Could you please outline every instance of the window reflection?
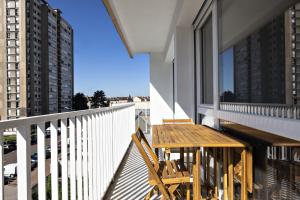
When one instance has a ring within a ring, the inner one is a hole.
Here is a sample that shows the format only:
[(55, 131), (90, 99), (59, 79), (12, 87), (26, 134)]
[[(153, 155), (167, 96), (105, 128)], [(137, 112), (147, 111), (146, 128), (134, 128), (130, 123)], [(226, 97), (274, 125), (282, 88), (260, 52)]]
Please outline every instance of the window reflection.
[[(300, 93), (299, 89), (300, 81), (300, 76), (296, 76), (300, 73), (300, 68), (297, 56), (298, 55), (300, 59), (300, 51), (297, 45), (300, 44), (300, 36), (297, 31), (300, 33), (300, 18), (295, 15), (300, 11), (300, 5), (296, 5), (273, 18), (263, 25), (257, 28), (246, 36), (242, 34), (240, 40), (235, 39), (240, 37), (230, 38), (230, 30), (222, 30), (222, 35), (220, 59), (220, 102), (227, 102), (256, 103), (281, 104), (295, 104), (299, 103)], [(226, 14), (225, 18), (223, 23), (226, 24)]]
[(231, 48), (227, 50), (222, 54), (221, 55), (221, 60), (220, 58), (222, 68), (221, 69), (222, 78), (221, 81), (221, 101), (224, 102), (233, 102), (235, 101), (234, 92), (234, 72), (233, 53), (233, 48)]

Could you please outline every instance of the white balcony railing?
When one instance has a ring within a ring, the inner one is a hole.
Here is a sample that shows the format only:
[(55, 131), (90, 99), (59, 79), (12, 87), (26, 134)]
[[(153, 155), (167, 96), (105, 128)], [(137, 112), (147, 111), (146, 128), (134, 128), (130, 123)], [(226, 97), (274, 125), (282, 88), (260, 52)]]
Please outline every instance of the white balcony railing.
[(227, 103), (220, 103), (220, 110), (236, 112), (244, 113), (248, 114), (264, 116), (291, 119), (300, 120), (300, 106), (293, 106), (278, 104), (266, 104), (246, 103), (229, 103), (225, 102)]
[[(51, 199), (58, 200), (61, 194), (63, 200), (72, 199), (101, 199), (105, 193), (122, 159), (126, 152), (131, 140), (131, 135), (134, 131), (135, 127), (135, 112), (133, 103), (111, 108), (105, 108), (64, 113), (33, 117), (4, 121), (0, 122), (1, 138), (5, 130), (12, 129), (16, 130), (17, 138), (17, 199), (27, 200), (31, 199), (32, 186), (31, 181), (31, 129), (33, 125), (37, 127), (38, 178), (38, 199), (41, 200), (49, 199), (46, 196), (46, 163), (45, 150), (46, 146), (45, 141), (45, 123), (50, 121), (50, 128), (51, 158), (50, 162), (51, 188)], [(0, 170), (1, 176), (0, 187), (0, 199), (4, 200), (3, 143), (1, 139), (0, 157)], [(61, 144), (61, 153), (59, 153), (58, 144), (60, 138)], [(61, 165), (59, 165), (58, 159), (61, 159)], [(59, 177), (59, 170), (61, 170), (61, 177)], [(57, 125), (60, 124), (60, 132)], [(60, 195), (58, 191), (62, 191)]]

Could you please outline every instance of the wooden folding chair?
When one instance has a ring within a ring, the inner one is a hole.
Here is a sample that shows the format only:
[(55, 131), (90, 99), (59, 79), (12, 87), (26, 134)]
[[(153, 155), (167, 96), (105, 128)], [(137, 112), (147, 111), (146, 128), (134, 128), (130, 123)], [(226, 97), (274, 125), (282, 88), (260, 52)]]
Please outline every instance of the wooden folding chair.
[[(132, 135), (132, 138), (146, 164), (149, 171), (149, 184), (155, 187), (151, 190), (144, 199), (150, 199), (153, 191), (157, 189), (162, 193), (162, 199), (170, 200), (179, 197), (184, 198), (177, 190), (180, 185), (185, 184), (186, 186), (186, 199), (189, 200), (190, 198), (190, 184), (192, 180), (189, 173), (184, 166), (180, 165), (177, 160), (169, 161), (159, 161), (156, 155), (153, 151), (141, 129), (138, 129), (136, 133)], [(148, 153), (152, 159), (152, 162), (148, 156)]]

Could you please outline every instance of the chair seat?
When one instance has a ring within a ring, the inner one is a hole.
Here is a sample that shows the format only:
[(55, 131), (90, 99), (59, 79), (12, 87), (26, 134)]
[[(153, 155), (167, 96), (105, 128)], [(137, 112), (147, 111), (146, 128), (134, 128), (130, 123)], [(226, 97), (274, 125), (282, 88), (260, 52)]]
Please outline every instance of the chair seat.
[[(160, 165), (159, 169), (158, 169), (157, 173), (160, 177), (161, 178), (163, 183), (166, 184), (172, 184), (183, 183), (192, 182), (190, 176), (190, 174), (185, 167), (179, 164), (181, 162), (178, 160), (169, 160), (165, 161), (161, 161), (159, 165)], [(154, 179), (153, 175), (149, 173), (148, 176), (150, 185), (155, 185), (157, 184), (155, 180)]]

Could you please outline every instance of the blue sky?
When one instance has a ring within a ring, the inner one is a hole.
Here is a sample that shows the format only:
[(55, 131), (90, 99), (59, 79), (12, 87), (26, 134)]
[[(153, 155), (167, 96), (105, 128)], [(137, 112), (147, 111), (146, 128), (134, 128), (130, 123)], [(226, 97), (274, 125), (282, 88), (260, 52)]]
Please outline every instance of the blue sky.
[(74, 30), (74, 56), (75, 62), (74, 66), (75, 74), (75, 92), (82, 92), (90, 96), (96, 90), (103, 89), (108, 96), (128, 96), (130, 93), (132, 96), (141, 95), (149, 95), (149, 60), (148, 55), (135, 55), (134, 59), (130, 59), (124, 46), (112, 23), (110, 18), (101, 0), (48, 0), (49, 4), (54, 8), (60, 8), (63, 13), (63, 17), (68, 20)]

